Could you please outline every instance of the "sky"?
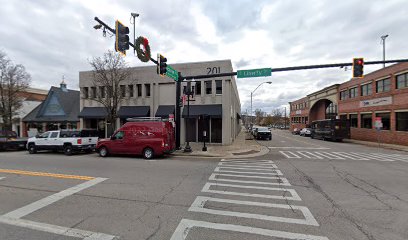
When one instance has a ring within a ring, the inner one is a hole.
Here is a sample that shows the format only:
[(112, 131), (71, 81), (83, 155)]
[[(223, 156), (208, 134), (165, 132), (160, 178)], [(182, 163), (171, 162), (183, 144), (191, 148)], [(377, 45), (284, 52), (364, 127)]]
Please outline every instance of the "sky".
[[(353, 57), (364, 57), (365, 61), (382, 60), (382, 51), (381, 36), (388, 34), (386, 41), (386, 59), (397, 59), (408, 58), (408, 4), (407, 0), (353, 0), (332, 1), (314, 0), (180, 0), (157, 1), (127, 0), (123, 1), (103, 0), (0, 0), (0, 48), (15, 64), (23, 64), (32, 78), (32, 87), (46, 89), (53, 85), (58, 86), (64, 74), (65, 81), (70, 89), (78, 89), (79, 71), (91, 70), (89, 62), (92, 58), (101, 56), (114, 46), (114, 37), (108, 35), (103, 38), (102, 31), (93, 29), (95, 16), (114, 28), (114, 23), (117, 19), (129, 26), (133, 37), (133, 26), (130, 22), (130, 12), (141, 14), (136, 19), (136, 36), (148, 37), (153, 57), (158, 53), (163, 53), (168, 59), (168, 64), (177, 63), (231, 59), (234, 71), (258, 68), (275, 68), (321, 64), (351, 62)], [(325, 69), (279, 72), (273, 72), (271, 77), (249, 78), (236, 79), (243, 113), (250, 110), (250, 97), (253, 92), (253, 110), (258, 109), (268, 113), (278, 108), (288, 107), (288, 103), (328, 86), (350, 80), (352, 72), (343, 68), (329, 68)], [(130, 67), (152, 65), (153, 63), (143, 63), (130, 52), (126, 57), (126, 61)], [(382, 65), (366, 65), (364, 69), (365, 73), (380, 69)], [(270, 80), (273, 84), (264, 84), (254, 92), (257, 85)]]

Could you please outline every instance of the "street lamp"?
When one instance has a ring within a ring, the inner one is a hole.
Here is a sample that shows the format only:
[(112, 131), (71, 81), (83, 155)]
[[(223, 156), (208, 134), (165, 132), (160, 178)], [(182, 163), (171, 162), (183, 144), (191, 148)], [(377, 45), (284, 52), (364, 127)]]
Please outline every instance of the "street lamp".
[(251, 93), (251, 107), (250, 111), (252, 112), (250, 112), (251, 118), (251, 124), (253, 124), (252, 111), (252, 100), (253, 94), (261, 85), (265, 83), (269, 84), (273, 84), (272, 83), (271, 81), (266, 81), (268, 82), (263, 82), (256, 87), (255, 90), (254, 89)]
[[(190, 119), (190, 96), (193, 96), (194, 94), (193, 89), (195, 85), (195, 80), (193, 79), (192, 81), (188, 81), (187, 83), (187, 87), (186, 88), (185, 93), (187, 96), (187, 104), (188, 102), (187, 111), (187, 116), (188, 122)], [(184, 152), (192, 152), (191, 146), (189, 144), (189, 140), (187, 137), (186, 147), (185, 145)], [(187, 128), (187, 125), (186, 126)]]
[[(386, 39), (389, 35), (388, 34), (386, 35), (381, 36), (381, 41), (383, 45), (383, 61), (385, 61), (385, 41)], [(385, 68), (385, 63), (383, 63), (383, 68)]]

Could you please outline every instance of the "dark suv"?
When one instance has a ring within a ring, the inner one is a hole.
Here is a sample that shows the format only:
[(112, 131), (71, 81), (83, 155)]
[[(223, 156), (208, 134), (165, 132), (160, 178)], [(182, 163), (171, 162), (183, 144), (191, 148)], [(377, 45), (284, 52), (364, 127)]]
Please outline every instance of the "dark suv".
[(270, 130), (266, 127), (260, 127), (256, 129), (255, 135), (256, 139), (263, 139), (272, 140), (272, 135)]
[(5, 130), (0, 130), (0, 150), (8, 150), (10, 149), (21, 150), (25, 149), (25, 146), (27, 142), (27, 138), (19, 138), (16, 133), (17, 132)]

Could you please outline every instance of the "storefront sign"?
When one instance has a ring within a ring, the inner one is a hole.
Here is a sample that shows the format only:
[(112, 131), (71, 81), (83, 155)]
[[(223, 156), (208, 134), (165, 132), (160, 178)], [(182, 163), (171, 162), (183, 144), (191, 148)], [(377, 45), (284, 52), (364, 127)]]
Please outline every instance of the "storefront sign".
[(302, 112), (302, 110), (298, 110), (294, 113), (297, 114), (301, 114)]
[(368, 100), (360, 101), (360, 107), (368, 107), (377, 106), (388, 105), (392, 104), (392, 97), (390, 96), (391, 97), (387, 97), (372, 99)]

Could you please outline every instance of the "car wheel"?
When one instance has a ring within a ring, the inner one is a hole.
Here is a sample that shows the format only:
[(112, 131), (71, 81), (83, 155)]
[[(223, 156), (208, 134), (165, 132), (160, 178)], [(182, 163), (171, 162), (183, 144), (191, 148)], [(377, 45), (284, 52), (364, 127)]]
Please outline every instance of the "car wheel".
[(269, 137), (270, 142), (272, 139), (272, 137)]
[(153, 150), (154, 149), (149, 148), (145, 148), (143, 151), (143, 156), (145, 159), (149, 159), (153, 158), (154, 153)]
[(68, 156), (72, 155), (72, 150), (73, 152), (72, 147), (73, 146), (68, 145), (67, 144), (64, 148), (64, 154)]
[(103, 147), (99, 148), (99, 155), (102, 157), (106, 157), (108, 155), (108, 151), (106, 147)]
[(309, 138), (314, 139), (314, 136), (312, 135), (309, 136), (311, 137)]
[(31, 144), (28, 146), (28, 150), (30, 154), (35, 154), (37, 152), (35, 144)]

